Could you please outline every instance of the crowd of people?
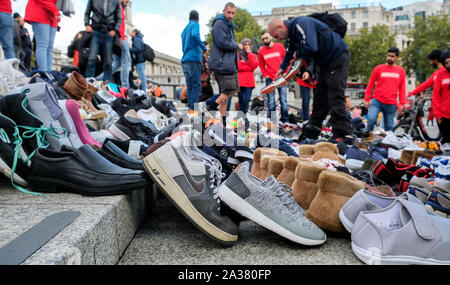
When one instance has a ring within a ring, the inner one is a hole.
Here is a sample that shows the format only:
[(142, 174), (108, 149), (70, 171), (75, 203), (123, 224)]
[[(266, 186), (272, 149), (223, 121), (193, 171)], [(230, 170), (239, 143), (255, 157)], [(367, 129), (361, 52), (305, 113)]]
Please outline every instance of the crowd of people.
[[(318, 16), (303, 16), (287, 20), (275, 19), (268, 24), (267, 30), (259, 35), (263, 45), (256, 54), (249, 38), (236, 41), (234, 19), (238, 8), (230, 1), (211, 23), (212, 46), (200, 40), (199, 12), (194, 10), (189, 13), (189, 22), (181, 34), (183, 54), (181, 61), (186, 83), (177, 91), (176, 100), (166, 100), (160, 84), (153, 88), (145, 76), (146, 46), (141, 32), (135, 28), (128, 36), (125, 26), (125, 9), (129, 0), (88, 1), (84, 19), (85, 29), (77, 34), (68, 50), (75, 63), (69, 70), (53, 72), (53, 44), (61, 13), (54, 0), (29, 0), (23, 20), (16, 14), (18, 28), (25, 22), (32, 24), (35, 40), (36, 76), (24, 76), (0, 96), (0, 172), (9, 177), (12, 185), (26, 194), (69, 192), (86, 196), (123, 195), (155, 184), (198, 229), (217, 242), (229, 246), (238, 242), (239, 222), (248, 219), (298, 244), (315, 247), (326, 242), (326, 232), (351, 233), (352, 250), (363, 262), (387, 264), (391, 262), (410, 264), (450, 264), (450, 84), (450, 51), (435, 50), (427, 57), (436, 72), (407, 96), (415, 96), (433, 86), (432, 109), (442, 135), (441, 141), (417, 141), (407, 134), (395, 135), (395, 113), (406, 113), (406, 73), (398, 63), (400, 52), (395, 46), (386, 52), (386, 63), (375, 67), (367, 87), (363, 105), (355, 107), (345, 93), (351, 56), (342, 31)], [(232, 96), (239, 96), (239, 110), (248, 115), (255, 82), (255, 70), (259, 67), (269, 89), (266, 100), (267, 114), (262, 122), (230, 127), (228, 114)], [(302, 132), (295, 140), (276, 133), (278, 118), (276, 92), (280, 103), (280, 122), (290, 121), (285, 74), (296, 75), (304, 102)], [(0, 37), (6, 60), (19, 56), (26, 67), (26, 30), (19, 31), (21, 51), (16, 54), (12, 32), (6, 28)], [(0, 25), (14, 27), (10, 1), (0, 0), (1, 6)], [(381, 130), (373, 131), (381, 113), (383, 118)], [(214, 94), (211, 83), (213, 79), (218, 82), (219, 92)], [(313, 91), (312, 113), (308, 111)], [(211, 120), (194, 120), (203, 115)], [(132, 78), (133, 66), (139, 75)]]

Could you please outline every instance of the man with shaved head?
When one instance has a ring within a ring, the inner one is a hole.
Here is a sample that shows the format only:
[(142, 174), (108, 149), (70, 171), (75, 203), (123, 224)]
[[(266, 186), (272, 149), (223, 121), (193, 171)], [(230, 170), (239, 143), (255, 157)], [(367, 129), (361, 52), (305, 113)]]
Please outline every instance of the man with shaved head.
[(350, 134), (351, 127), (350, 122), (346, 115), (345, 102), (345, 91), (348, 75), (350, 60), (350, 53), (347, 45), (340, 35), (326, 24), (314, 18), (305, 16), (301, 16), (291, 20), (274, 19), (269, 23), (268, 30), (272, 37), (280, 41), (289, 39), (289, 45), (283, 61), (277, 74), (279, 78), (286, 70), (290, 62), (293, 58), (302, 59), (308, 63), (308, 68), (301, 76), (304, 81), (318, 74), (318, 84), (315, 90), (314, 96), (313, 109), (309, 125), (305, 127), (300, 140), (307, 138), (316, 139), (320, 133), (322, 127), (322, 123), (331, 111), (331, 116), (330, 123), (333, 129), (333, 136), (329, 142), (336, 143), (344, 139), (346, 135)]

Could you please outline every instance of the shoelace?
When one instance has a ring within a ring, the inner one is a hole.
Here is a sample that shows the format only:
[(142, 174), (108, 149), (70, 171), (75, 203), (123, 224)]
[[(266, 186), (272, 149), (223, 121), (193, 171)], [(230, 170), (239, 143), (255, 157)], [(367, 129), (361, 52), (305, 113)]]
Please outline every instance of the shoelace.
[(300, 208), (296, 206), (296, 201), (292, 198), (293, 196), (293, 192), (292, 188), (285, 184), (278, 182), (278, 186), (275, 195), (280, 198), (280, 199), (284, 206), (286, 206), (292, 214), (296, 214), (299, 209)]
[(4, 142), (10, 144), (11, 142), (6, 132), (3, 128), (0, 128), (0, 139)]

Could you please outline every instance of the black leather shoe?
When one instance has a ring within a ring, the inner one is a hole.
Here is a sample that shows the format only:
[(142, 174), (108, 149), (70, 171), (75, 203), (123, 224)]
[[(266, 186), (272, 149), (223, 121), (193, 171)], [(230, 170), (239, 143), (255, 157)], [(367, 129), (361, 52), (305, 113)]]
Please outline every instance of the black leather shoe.
[(124, 152), (120, 148), (110, 141), (107, 141), (98, 152), (100, 154), (111, 162), (121, 167), (136, 170), (140, 170), (145, 171), (142, 161), (138, 160)]
[(32, 160), (31, 171), (29, 186), (33, 191), (47, 193), (71, 192), (88, 196), (95, 196), (118, 195), (128, 193), (134, 190), (142, 189), (149, 184), (143, 171), (126, 169), (112, 163), (99, 154), (88, 145), (85, 145), (80, 148), (71, 150), (67, 149), (59, 152), (47, 149), (39, 149), (35, 154)]

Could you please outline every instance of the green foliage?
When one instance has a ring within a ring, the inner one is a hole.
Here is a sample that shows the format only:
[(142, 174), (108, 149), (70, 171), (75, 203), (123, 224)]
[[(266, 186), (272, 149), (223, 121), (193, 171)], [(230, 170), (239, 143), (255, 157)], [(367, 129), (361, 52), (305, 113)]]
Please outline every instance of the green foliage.
[[(235, 25), (235, 30), (236, 42), (239, 43), (245, 38), (249, 38), (252, 42), (255, 36), (259, 39), (259, 35), (261, 34), (262, 30), (261, 26), (258, 24), (247, 10), (239, 8), (237, 8), (235, 17), (233, 18), (233, 22)], [(218, 13), (209, 20), (209, 25), (210, 31), (205, 37), (207, 42), (211, 45), (212, 43), (212, 35), (211, 31), (214, 20), (220, 13)]]
[(403, 64), (408, 74), (412, 74), (417, 71), (422, 80), (429, 77), (434, 71), (427, 58), (430, 52), (435, 49), (448, 50), (450, 49), (450, 20), (447, 14), (442, 15), (437, 15), (424, 18), (420, 17), (415, 17), (415, 29), (410, 31), (408, 35), (412, 40), (412, 41), (408, 48), (403, 51), (401, 55)]
[(351, 60), (349, 74), (350, 77), (357, 77), (364, 83), (368, 83), (369, 80), (375, 66), (382, 64), (386, 62), (386, 55), (387, 51), (390, 47), (395, 46), (395, 34), (391, 34), (387, 25), (378, 25), (372, 27), (370, 31), (367, 27), (360, 30), (360, 35), (353, 37), (346, 36), (345, 39), (351, 52)]

